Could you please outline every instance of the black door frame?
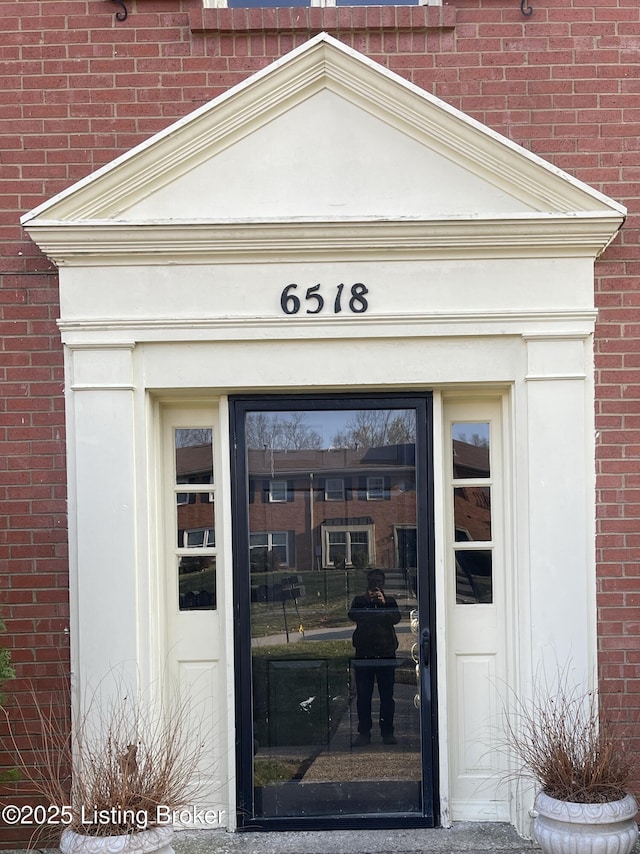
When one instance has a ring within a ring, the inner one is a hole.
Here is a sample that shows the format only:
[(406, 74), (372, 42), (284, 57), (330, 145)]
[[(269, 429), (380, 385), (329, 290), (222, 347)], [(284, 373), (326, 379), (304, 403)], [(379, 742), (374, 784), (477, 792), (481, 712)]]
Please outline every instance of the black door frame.
[[(440, 824), (435, 617), (433, 442), (433, 404), (431, 392), (376, 392), (364, 394), (246, 394), (229, 396), (231, 448), (234, 607), (235, 697), (237, 821), (239, 830), (312, 830), (333, 829), (434, 827)], [(253, 765), (253, 726), (251, 650), (250, 599), (250, 579), (246, 569), (248, 565), (248, 474), (246, 464), (244, 424), (246, 414), (255, 410), (288, 411), (303, 408), (320, 410), (385, 409), (390, 407), (416, 409), (417, 433), (416, 438), (417, 518), (429, 521), (426, 525), (417, 525), (419, 613), (427, 615), (428, 624), (421, 622), (419, 644), (421, 655), (421, 705), (430, 711), (421, 715), (422, 739), (422, 815), (370, 814), (361, 816), (264, 818), (254, 816)]]

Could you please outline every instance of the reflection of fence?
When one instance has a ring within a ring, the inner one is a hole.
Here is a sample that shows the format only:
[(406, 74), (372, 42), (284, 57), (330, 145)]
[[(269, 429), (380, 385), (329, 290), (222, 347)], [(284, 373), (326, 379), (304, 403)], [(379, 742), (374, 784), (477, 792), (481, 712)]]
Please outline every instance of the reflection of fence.
[(280, 602), (282, 603), (284, 625), (287, 642), (289, 642), (289, 632), (287, 616), (286, 603), (293, 601), (298, 619), (301, 633), (305, 636), (298, 606), (298, 599), (305, 596), (305, 588), (301, 575), (282, 576), (279, 582), (272, 584), (251, 585), (251, 601), (259, 603)]
[(216, 570), (215, 557), (203, 556), (184, 556), (180, 558), (179, 569), (179, 607), (180, 611), (204, 609), (212, 610), (216, 608)]

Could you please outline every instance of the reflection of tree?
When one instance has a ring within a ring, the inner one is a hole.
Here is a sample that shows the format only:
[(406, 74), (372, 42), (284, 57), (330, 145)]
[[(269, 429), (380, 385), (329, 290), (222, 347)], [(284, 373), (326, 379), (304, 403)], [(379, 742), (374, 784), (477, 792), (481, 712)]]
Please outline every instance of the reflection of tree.
[(477, 433), (473, 433), (469, 438), (466, 433), (460, 433), (455, 437), (459, 442), (478, 447), (489, 448), (489, 439), (487, 436), (483, 436)]
[[(411, 410), (357, 410), (352, 413), (344, 428), (333, 436), (328, 446), (334, 449), (351, 449), (381, 447), (392, 445), (411, 444), (415, 442), (415, 413)], [(308, 413), (300, 410), (283, 413), (256, 412), (247, 414), (246, 425), (246, 444), (249, 449), (278, 451), (317, 450), (328, 447), (320, 434), (309, 426), (306, 421)]]
[(175, 430), (175, 440), (176, 448), (192, 447), (199, 446), (210, 445), (212, 441), (212, 430), (209, 428), (181, 428)]
[(322, 448), (323, 444), (321, 436), (306, 424), (307, 412), (288, 412), (285, 416), (263, 412), (256, 412), (247, 414), (246, 425), (246, 443), (248, 448), (262, 450), (266, 449), (288, 451), (294, 450), (317, 449)]
[(396, 410), (361, 410), (355, 411), (343, 430), (337, 433), (331, 441), (334, 448), (364, 448), (381, 447), (390, 445), (409, 444), (415, 442), (415, 413), (411, 410), (400, 411)]

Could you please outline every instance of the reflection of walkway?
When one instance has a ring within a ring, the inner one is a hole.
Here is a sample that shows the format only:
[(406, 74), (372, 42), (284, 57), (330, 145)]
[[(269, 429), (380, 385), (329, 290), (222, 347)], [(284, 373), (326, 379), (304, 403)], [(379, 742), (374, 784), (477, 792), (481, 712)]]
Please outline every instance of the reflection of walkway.
[(348, 706), (327, 748), (321, 751), (303, 776), (303, 782), (329, 782), (421, 780), (420, 739), (420, 717), (413, 703), (415, 689), (412, 685), (396, 684), (394, 694), (396, 702), (395, 724), (398, 745), (383, 745), (378, 732), (374, 730), (371, 745), (355, 749), (351, 744), (357, 733), (357, 719), (354, 702)]
[[(303, 640), (309, 640), (322, 641), (351, 639), (355, 625), (347, 617), (347, 603), (344, 609), (343, 619), (346, 625), (325, 628), (317, 627), (305, 629), (304, 634), (292, 626), (289, 630), (288, 637), (286, 632), (280, 632), (264, 636), (253, 636), (251, 641), (252, 647), (293, 643)], [(409, 612), (417, 607), (417, 601), (415, 595), (404, 586), (402, 572), (386, 571), (387, 579), (385, 590), (396, 599), (403, 615), (403, 620), (396, 628), (396, 633), (400, 635), (410, 633)], [(295, 625), (304, 624), (304, 612), (300, 619), (296, 616)], [(400, 637), (400, 649), (410, 649), (411, 643), (405, 645)], [(306, 603), (305, 599), (298, 600), (302, 606)]]
[[(354, 628), (352, 623), (345, 627), (317, 628), (306, 630), (303, 634), (297, 631), (289, 631), (289, 643), (295, 643), (303, 640), (308, 641), (351, 640)], [(407, 638), (403, 639), (402, 635), (411, 635), (411, 632), (408, 619), (404, 619), (401, 623), (396, 626), (396, 633), (399, 638), (400, 650), (408, 650), (415, 641), (415, 635), (411, 636), (411, 641)], [(252, 638), (252, 647), (287, 644), (287, 637), (285, 633)]]

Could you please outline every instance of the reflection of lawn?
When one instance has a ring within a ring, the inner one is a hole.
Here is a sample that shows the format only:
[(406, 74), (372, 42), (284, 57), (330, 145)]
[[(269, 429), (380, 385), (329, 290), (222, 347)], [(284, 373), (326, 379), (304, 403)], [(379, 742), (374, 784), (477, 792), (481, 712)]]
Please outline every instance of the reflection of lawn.
[(214, 592), (216, 588), (216, 571), (214, 567), (206, 570), (182, 574), (179, 577), (179, 583), (180, 593), (199, 592), (205, 590), (210, 592)]
[(280, 644), (252, 647), (253, 658), (293, 659), (349, 659), (353, 653), (353, 647), (350, 640), (337, 640), (315, 641), (301, 640), (293, 644)]
[[(337, 660), (347, 665), (353, 657), (354, 651), (351, 640), (344, 640), (332, 640), (318, 641), (301, 640), (293, 644), (278, 644), (252, 647), (252, 655), (254, 659), (258, 658), (262, 660), (270, 658), (276, 660), (316, 660), (320, 659)], [(416, 684), (415, 663), (410, 657), (406, 657), (399, 652), (397, 657), (398, 665), (396, 669), (396, 681), (403, 684)]]
[(279, 597), (272, 601), (253, 601), (251, 607), (252, 637), (260, 637), (283, 632), (285, 628), (285, 609), (288, 628), (296, 631), (301, 624), (304, 629), (333, 628), (352, 625), (347, 616), (347, 611), (356, 592), (365, 588), (366, 573), (357, 571), (325, 570), (293, 573), (289, 572), (274, 572), (252, 573), (250, 580), (253, 591), (259, 590), (270, 599), (277, 596), (277, 588), (282, 579), (294, 575), (301, 578), (300, 584), (304, 586), (304, 595), (295, 601), (290, 600), (283, 603)]
[(299, 772), (299, 763), (285, 762), (277, 759), (261, 758), (254, 758), (254, 786), (259, 787), (263, 787), (273, 783), (284, 782), (288, 781), (298, 776)]

